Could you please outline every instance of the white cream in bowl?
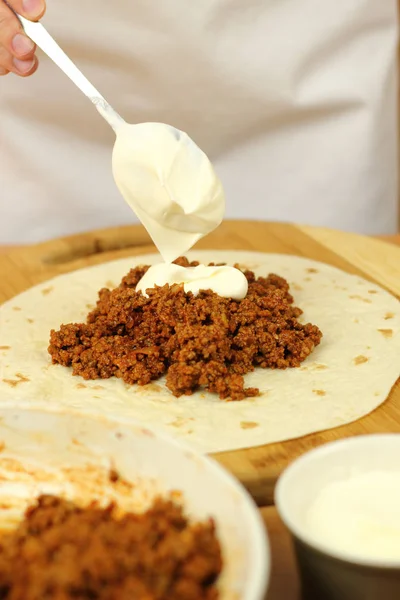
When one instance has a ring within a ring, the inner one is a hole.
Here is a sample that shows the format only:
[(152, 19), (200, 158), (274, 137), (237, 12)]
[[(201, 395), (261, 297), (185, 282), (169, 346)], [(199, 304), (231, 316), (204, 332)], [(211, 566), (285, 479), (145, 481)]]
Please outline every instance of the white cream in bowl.
[(293, 535), (302, 543), (324, 554), (350, 563), (372, 567), (400, 569), (400, 434), (375, 434), (350, 438), (326, 444), (303, 455), (289, 466), (280, 478), (275, 491), (276, 505), (283, 520)]

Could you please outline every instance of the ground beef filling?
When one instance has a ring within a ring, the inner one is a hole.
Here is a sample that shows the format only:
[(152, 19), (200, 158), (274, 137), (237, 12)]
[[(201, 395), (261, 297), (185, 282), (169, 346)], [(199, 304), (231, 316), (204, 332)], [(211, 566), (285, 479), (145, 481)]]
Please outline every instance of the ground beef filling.
[(24, 520), (15, 532), (4, 534), (0, 539), (0, 600), (133, 600), (216, 600), (219, 596), (216, 585), (222, 566), (220, 547), (213, 522), (189, 524), (180, 507), (169, 501), (157, 500), (147, 512), (141, 515), (129, 514), (116, 518), (112, 504), (106, 509), (96, 507), (80, 508), (68, 501), (52, 496), (41, 496), (35, 505), (28, 509)]
[[(132, 269), (116, 289), (101, 289), (96, 308), (88, 315), (87, 322), (62, 325), (58, 331), (51, 330), (49, 351), (53, 362), (72, 368), (73, 374), (88, 379), (118, 377), (129, 384), (144, 385), (166, 374), (166, 385), (175, 396), (188, 395), (201, 386), (223, 399), (239, 400), (258, 394), (258, 388), (244, 388), (244, 375), (257, 367), (279, 369), (299, 366), (320, 342), (322, 334), (316, 325), (302, 324), (297, 320), (303, 311), (294, 306), (288, 283), (276, 274), (256, 278), (252, 271), (244, 271), (249, 284), (247, 296), (241, 301), (223, 298), (211, 291), (201, 291), (197, 296), (184, 292), (182, 285), (167, 286), (148, 290), (148, 298), (135, 290), (137, 284), (149, 267), (143, 266)], [(197, 266), (197, 262), (189, 263), (184, 257), (175, 261), (182, 266)]]

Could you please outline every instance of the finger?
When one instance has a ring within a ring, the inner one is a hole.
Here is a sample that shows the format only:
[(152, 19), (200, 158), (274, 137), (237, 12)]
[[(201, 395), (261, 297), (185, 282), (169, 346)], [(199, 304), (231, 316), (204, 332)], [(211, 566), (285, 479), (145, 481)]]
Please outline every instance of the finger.
[(1, 0), (0, 1), (0, 45), (4, 47), (10, 53), (16, 57), (22, 59), (32, 58), (36, 48), (34, 43), (28, 37), (24, 35), (22, 28), (18, 20), (7, 5)]
[(26, 77), (32, 75), (37, 69), (38, 65), (38, 61), (35, 56), (27, 60), (22, 60), (18, 59), (13, 56), (3, 47), (0, 50), (0, 68), (7, 72), (12, 72), (19, 76)]
[(1, 66), (0, 67), (0, 77), (3, 76), (7, 75), (9, 72), (5, 67)]
[(9, 69), (14, 73), (22, 77), (27, 77), (33, 75), (36, 71), (38, 67), (39, 62), (36, 56), (33, 56), (33, 58), (25, 61), (20, 60), (14, 57), (13, 60), (13, 69)]
[[(45, 0), (7, 0), (8, 4), (11, 6), (14, 11), (30, 20), (36, 21), (40, 19), (44, 14), (46, 9), (46, 5)], [(0, 0), (3, 4), (3, 0)]]
[(10, 46), (5, 47), (9, 47), (10, 51), (15, 57), (20, 59), (25, 60), (32, 58), (36, 50), (36, 46), (32, 40), (26, 36), (21, 32), (17, 32), (11, 40)]

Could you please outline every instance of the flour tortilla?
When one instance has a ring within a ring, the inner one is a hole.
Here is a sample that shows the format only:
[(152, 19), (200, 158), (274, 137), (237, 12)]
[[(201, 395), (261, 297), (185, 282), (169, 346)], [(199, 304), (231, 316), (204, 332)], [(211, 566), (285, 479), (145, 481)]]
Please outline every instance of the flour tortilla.
[(281, 370), (258, 370), (245, 376), (246, 385), (260, 388), (261, 396), (237, 402), (226, 402), (202, 390), (190, 396), (174, 397), (165, 386), (164, 380), (158, 380), (146, 386), (130, 386), (118, 379), (88, 381), (72, 376), (70, 369), (57, 365), (51, 365), (47, 350), (50, 330), (65, 323), (82, 321), (95, 302), (99, 288), (116, 286), (129, 269), (139, 264), (153, 264), (159, 261), (159, 255), (146, 255), (114, 261), (60, 276), (26, 291), (0, 307), (0, 406), (18, 406), (62, 410), (69, 409), (112, 416), (124, 420), (132, 417), (155, 429), (163, 430), (182, 439), (203, 452), (231, 450), (291, 439), (351, 422), (369, 413), (385, 400), (400, 373), (400, 304), (398, 300), (376, 285), (327, 265), (295, 256), (233, 251), (192, 251), (187, 257), (206, 263), (211, 261), (233, 263), (237, 262), (263, 276), (273, 271), (289, 281), (296, 305), (303, 309), (302, 321), (316, 324), (324, 334), (321, 343), (300, 368)]

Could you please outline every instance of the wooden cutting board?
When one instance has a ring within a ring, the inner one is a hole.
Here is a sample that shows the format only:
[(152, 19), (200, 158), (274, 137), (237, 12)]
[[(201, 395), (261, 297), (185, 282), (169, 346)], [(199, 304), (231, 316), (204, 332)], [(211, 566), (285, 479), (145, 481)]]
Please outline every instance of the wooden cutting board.
[[(212, 234), (198, 244), (198, 248), (246, 250), (293, 254), (325, 262), (351, 273), (359, 275), (378, 284), (400, 298), (400, 247), (369, 238), (320, 228), (246, 221), (226, 221)], [(39, 245), (16, 249), (0, 255), (0, 303), (33, 285), (59, 274), (110, 260), (155, 251), (147, 234), (140, 225), (104, 230), (56, 240)], [(277, 443), (255, 448), (215, 454), (218, 461), (236, 475), (249, 490), (260, 505), (272, 503), (274, 486), (277, 478), (288, 463), (304, 452), (325, 442), (344, 437), (372, 432), (393, 431), (400, 432), (400, 379), (385, 403), (369, 415), (352, 424), (282, 443)]]

